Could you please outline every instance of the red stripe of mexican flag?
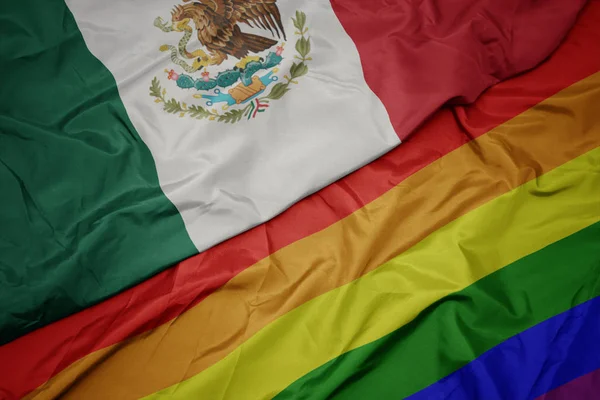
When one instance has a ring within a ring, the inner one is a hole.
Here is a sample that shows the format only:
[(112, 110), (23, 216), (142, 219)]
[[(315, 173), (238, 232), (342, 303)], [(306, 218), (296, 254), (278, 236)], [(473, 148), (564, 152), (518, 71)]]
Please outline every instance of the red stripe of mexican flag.
[(544, 2), (512, 0), (498, 2), (494, 0), (456, 0), (439, 2), (429, 1), (424, 2), (376, 0), (365, 2), (354, 0), (331, 0), (332, 5), (338, 17), (358, 48), (367, 82), (384, 104), (396, 131), (403, 140), (440, 106), (447, 102), (473, 102), (486, 88), (520, 72), (534, 67), (557, 47), (575, 20), (586, 0), (568, 2), (550, 1)]

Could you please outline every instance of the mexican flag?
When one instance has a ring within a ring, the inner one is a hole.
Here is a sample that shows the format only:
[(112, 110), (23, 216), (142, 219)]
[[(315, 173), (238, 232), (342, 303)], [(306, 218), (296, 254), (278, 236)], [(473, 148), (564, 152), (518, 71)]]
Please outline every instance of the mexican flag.
[[(600, 3), (596, 0), (424, 0), (129, 0), (25, 0), (3, 4), (0, 21), (0, 360), (0, 398), (69, 398), (102, 399), (173, 398), (241, 399), (288, 398), (534, 398), (600, 368), (594, 357), (560, 373), (544, 375), (534, 367), (576, 341), (593, 356), (597, 327), (600, 200), (598, 173), (600, 123), (593, 105), (600, 104)], [(491, 374), (515, 348), (528, 344), (518, 367)], [(564, 328), (576, 315), (591, 327)], [(568, 336), (562, 346), (551, 341), (563, 327)]]

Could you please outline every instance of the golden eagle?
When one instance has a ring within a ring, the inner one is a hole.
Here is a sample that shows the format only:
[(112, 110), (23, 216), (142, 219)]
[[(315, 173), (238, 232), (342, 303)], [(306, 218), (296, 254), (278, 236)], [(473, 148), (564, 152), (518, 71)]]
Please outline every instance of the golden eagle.
[(286, 37), (279, 10), (276, 4), (277, 0), (197, 0), (189, 4), (190, 0), (183, 0), (187, 4), (175, 6), (172, 12), (172, 23), (186, 23), (190, 20), (194, 22), (198, 38), (201, 44), (207, 48), (211, 54), (212, 64), (221, 64), (230, 55), (238, 59), (245, 57), (249, 52), (258, 53), (276, 45), (277, 41), (266, 37), (242, 32), (237, 23), (244, 23), (251, 27), (258, 27), (270, 31), (274, 37), (274, 30), (278, 38)]

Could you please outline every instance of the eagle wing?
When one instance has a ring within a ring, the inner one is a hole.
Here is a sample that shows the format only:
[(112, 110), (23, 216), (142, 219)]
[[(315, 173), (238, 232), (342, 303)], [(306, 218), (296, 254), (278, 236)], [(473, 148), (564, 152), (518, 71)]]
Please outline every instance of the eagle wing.
[(225, 8), (231, 12), (231, 16), (235, 20), (245, 23), (252, 27), (255, 26), (268, 30), (273, 34), (274, 30), (278, 38), (282, 36), (286, 41), (286, 34), (281, 20), (281, 16), (275, 0), (225, 0)]
[[(228, 47), (234, 34), (234, 29), (236, 22), (231, 19), (232, 8), (227, 0), (199, 0), (192, 3), (193, 11), (193, 15), (187, 14), (187, 16), (193, 16), (198, 38), (202, 44), (212, 50), (216, 50)], [(183, 7), (176, 6), (174, 12)], [(184, 0), (184, 2), (191, 2), (190, 0)]]
[[(257, 35), (242, 32), (237, 24), (245, 23), (251, 26), (255, 25), (269, 31), (273, 34), (274, 29), (279, 38), (282, 33), (285, 39), (285, 34), (279, 11), (276, 5), (276, 0), (197, 0), (192, 3), (193, 11), (193, 17), (196, 27), (199, 41), (210, 50), (224, 54), (232, 55), (237, 58), (242, 58), (250, 52), (257, 53), (273, 46), (277, 41)], [(191, 0), (183, 0), (187, 2)]]

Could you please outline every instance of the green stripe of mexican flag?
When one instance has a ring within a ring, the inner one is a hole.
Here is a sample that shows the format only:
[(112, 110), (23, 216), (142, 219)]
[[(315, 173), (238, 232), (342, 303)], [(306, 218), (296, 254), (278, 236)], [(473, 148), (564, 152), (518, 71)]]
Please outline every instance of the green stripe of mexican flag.
[(3, 4), (0, 26), (2, 39), (0, 46), (0, 187), (2, 192), (0, 202), (0, 343), (13, 339), (19, 334), (50, 322), (106, 297), (197, 251), (187, 233), (181, 216), (160, 188), (154, 160), (133, 125), (119, 96), (113, 76), (89, 51), (71, 13), (62, 1), (26, 1)]

